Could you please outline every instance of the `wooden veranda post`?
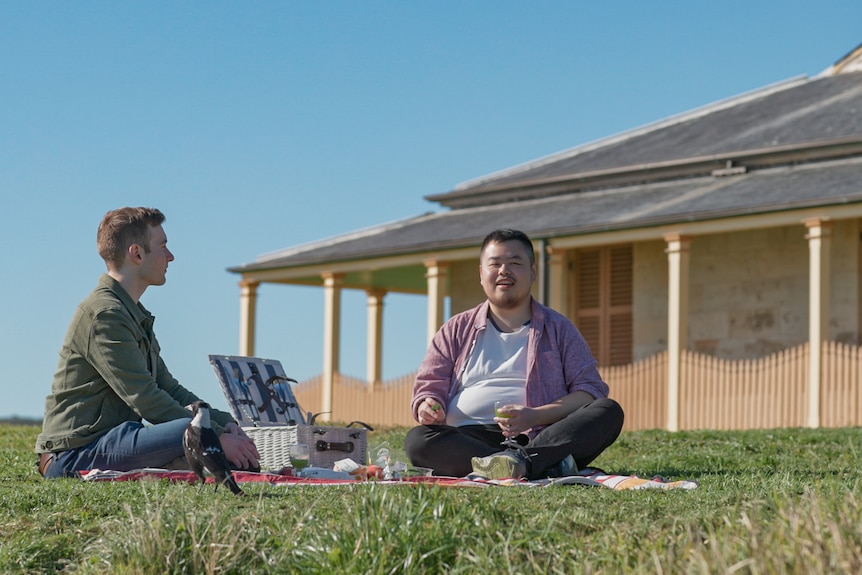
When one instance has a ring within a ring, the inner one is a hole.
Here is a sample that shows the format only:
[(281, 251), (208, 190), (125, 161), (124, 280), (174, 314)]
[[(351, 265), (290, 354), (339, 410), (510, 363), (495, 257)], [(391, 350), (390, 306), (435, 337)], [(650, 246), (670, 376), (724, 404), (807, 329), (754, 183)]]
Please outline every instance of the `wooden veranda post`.
[(679, 411), (680, 401), (679, 397), (681, 378), (681, 357), (688, 344), (688, 313), (690, 238), (676, 234), (667, 234), (665, 238), (667, 245), (666, 252), (668, 256), (669, 281), (668, 292), (668, 335), (667, 430), (679, 431)]
[(321, 420), (329, 421), (332, 409), (332, 396), (335, 377), (339, 370), (340, 358), (340, 320), (341, 312), (340, 308), (343, 274), (323, 274), (325, 307), (324, 312), (324, 357), (323, 374), (321, 390)]
[(382, 335), (383, 301), (386, 291), (382, 290), (367, 290), (367, 347), (366, 370), (366, 379), (368, 383), (368, 391), (373, 391), (375, 387), (379, 387), (382, 376)]
[(240, 338), (239, 347), (240, 355), (249, 356), (253, 356), (255, 348), (256, 314), (256, 306), (257, 292), (260, 282), (243, 280), (239, 282), (240, 290)]
[(810, 351), (808, 383), (807, 425), (812, 428), (820, 426), (820, 404), (823, 355), (823, 344), (828, 339), (829, 329), (831, 280), (830, 276), (831, 260), (830, 256), (831, 240), (831, 222), (818, 218), (804, 221), (808, 229), (807, 237), (809, 244), (809, 344)]
[(448, 278), (448, 264), (444, 262), (432, 261), (425, 261), (428, 299), (427, 318), (427, 343), (430, 344), (437, 331), (443, 323), (444, 317), (445, 298), (447, 294)]

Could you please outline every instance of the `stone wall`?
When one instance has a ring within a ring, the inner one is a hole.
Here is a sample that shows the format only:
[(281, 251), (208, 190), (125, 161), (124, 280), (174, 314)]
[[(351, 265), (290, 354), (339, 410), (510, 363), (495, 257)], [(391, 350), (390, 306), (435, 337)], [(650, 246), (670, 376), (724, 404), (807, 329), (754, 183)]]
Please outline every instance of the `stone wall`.
[[(800, 225), (697, 237), (692, 238), (690, 255), (689, 329), (689, 349), (723, 358), (742, 359), (761, 357), (808, 341), (809, 250), (805, 227)], [(635, 246), (634, 356), (636, 360), (648, 357), (666, 348), (667, 314), (667, 259), (664, 242), (645, 242)], [(855, 220), (834, 221), (832, 232), (830, 340), (859, 344), (860, 304), (860, 250), (859, 223)]]

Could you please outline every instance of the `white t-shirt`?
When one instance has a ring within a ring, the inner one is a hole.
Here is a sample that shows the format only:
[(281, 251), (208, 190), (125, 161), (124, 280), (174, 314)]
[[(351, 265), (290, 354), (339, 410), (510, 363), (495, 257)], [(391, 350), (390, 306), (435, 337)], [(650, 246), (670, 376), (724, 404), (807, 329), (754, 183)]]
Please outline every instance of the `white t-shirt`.
[(487, 321), (486, 329), (479, 332), (476, 343), (461, 382), (461, 388), (450, 402), (445, 424), (453, 426), (484, 424), (494, 424), (494, 405), (496, 401), (504, 401), (508, 404), (517, 404), (524, 405), (526, 401), (526, 383), (527, 351), (529, 335), (529, 323), (512, 333), (505, 333), (498, 330), (489, 317)]

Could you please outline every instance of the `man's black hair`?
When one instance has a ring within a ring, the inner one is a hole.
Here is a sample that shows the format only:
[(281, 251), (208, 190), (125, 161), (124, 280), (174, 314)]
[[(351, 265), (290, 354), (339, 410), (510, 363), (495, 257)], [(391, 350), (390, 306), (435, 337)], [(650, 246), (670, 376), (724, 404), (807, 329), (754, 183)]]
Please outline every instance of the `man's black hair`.
[(527, 249), (531, 266), (535, 263), (534, 258), (534, 250), (532, 242), (526, 234), (520, 230), (510, 229), (498, 229), (488, 234), (484, 239), (481, 245), (480, 252), (480, 258), (488, 244), (493, 243), (500, 243), (513, 240), (521, 242)]

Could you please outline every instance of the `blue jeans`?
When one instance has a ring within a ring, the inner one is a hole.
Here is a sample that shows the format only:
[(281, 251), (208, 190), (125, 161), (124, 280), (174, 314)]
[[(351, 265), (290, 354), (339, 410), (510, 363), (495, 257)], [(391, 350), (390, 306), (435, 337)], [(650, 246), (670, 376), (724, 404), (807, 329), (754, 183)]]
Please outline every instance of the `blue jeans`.
[(182, 441), (183, 434), (191, 418), (182, 418), (167, 422), (146, 426), (138, 422), (127, 422), (116, 427), (89, 444), (82, 447), (56, 453), (52, 464), (48, 468), (45, 478), (76, 477), (77, 470), (104, 469), (126, 471), (148, 467), (163, 467), (175, 459), (184, 456)]

